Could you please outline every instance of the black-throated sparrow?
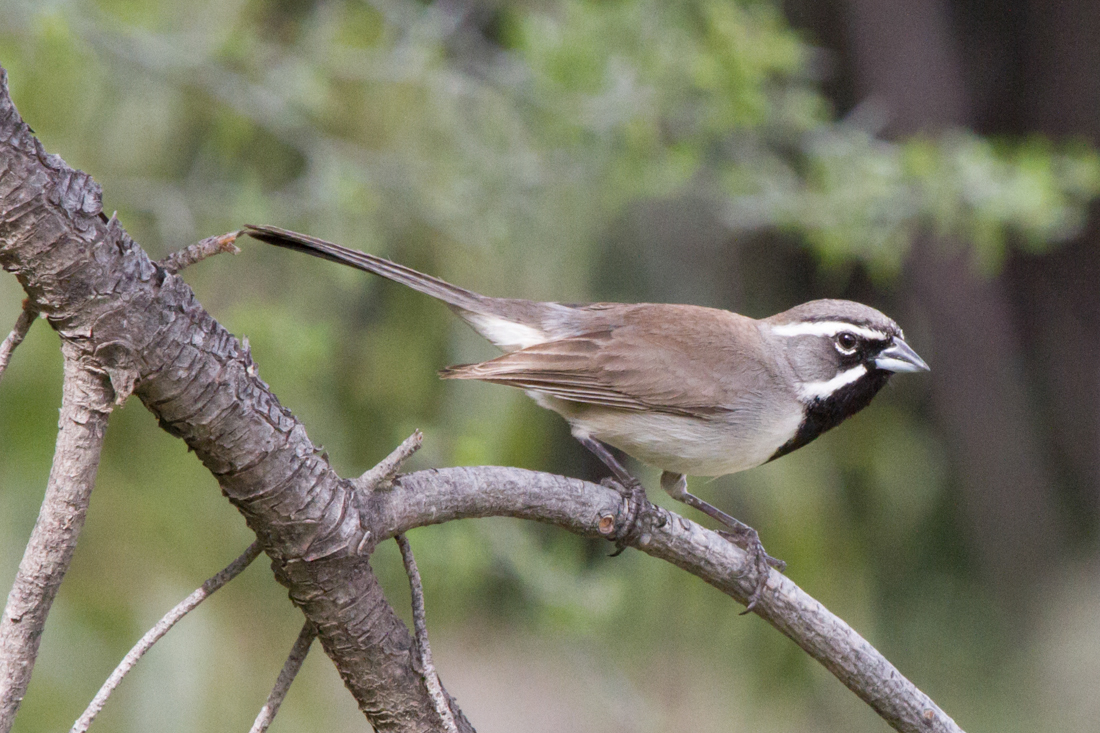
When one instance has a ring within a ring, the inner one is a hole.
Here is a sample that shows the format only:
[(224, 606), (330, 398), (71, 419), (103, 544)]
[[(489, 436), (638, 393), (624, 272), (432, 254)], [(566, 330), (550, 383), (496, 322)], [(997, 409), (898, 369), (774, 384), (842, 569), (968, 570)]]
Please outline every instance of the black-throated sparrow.
[(747, 608), (752, 609), (766, 582), (768, 564), (782, 569), (783, 563), (767, 555), (753, 529), (688, 492), (685, 475), (719, 476), (755, 467), (797, 449), (865, 407), (893, 373), (928, 370), (926, 363), (907, 345), (897, 324), (877, 310), (851, 301), (817, 299), (761, 321), (719, 309), (685, 305), (600, 303), (581, 305), (486, 297), (376, 256), (278, 228), (246, 226), (245, 231), (254, 238), (378, 274), (440, 300), (505, 354), (489, 361), (443, 369), (443, 378), (480, 380), (521, 388), (541, 406), (557, 412), (569, 422), (574, 436), (609, 467), (629, 497), (629, 515), (620, 542), (633, 533), (638, 507), (644, 504), (644, 490), (604, 446), (609, 444), (662, 471), (661, 486), (674, 498), (702, 511), (730, 528), (724, 534), (751, 553), (758, 570), (758, 584)]

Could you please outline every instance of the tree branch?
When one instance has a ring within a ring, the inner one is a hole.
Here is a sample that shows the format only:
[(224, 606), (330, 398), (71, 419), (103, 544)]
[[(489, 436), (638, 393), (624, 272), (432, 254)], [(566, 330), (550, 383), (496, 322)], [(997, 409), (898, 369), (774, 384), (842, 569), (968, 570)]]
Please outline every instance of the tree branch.
[(30, 680), (47, 616), (69, 565), (84, 521), (98, 466), (113, 394), (101, 375), (93, 373), (78, 361), (76, 349), (63, 343), (64, 380), (59, 428), (53, 462), (43, 502), (0, 621), (0, 733), (9, 732)]
[[(59, 157), (47, 154), (17, 113), (8, 93), (6, 72), (0, 69), (0, 266), (17, 276), (30, 300), (84, 365), (108, 377), (116, 403), (135, 393), (169, 433), (184, 440), (217, 479), (225, 496), (239, 509), (270, 559), (276, 576), (316, 628), (322, 645), (370, 722), (381, 733), (438, 730), (439, 719), (425, 683), (414, 667), (413, 638), (388, 602), (369, 565), (356, 552), (367, 526), (350, 483), (340, 478), (308, 438), (303, 426), (270, 392), (246, 348), (207, 313), (183, 280), (153, 263), (116, 221), (102, 216), (101, 189), (87, 174), (69, 168)], [(4, 692), (4, 704), (14, 711), (22, 692)], [(474, 730), (456, 708), (455, 715), (460, 732)]]
[(22, 310), (11, 332), (0, 345), (0, 379), (3, 376), (14, 350), (24, 339), (38, 314), (29, 303), (25, 302)]
[(241, 250), (234, 244), (240, 233), (239, 231), (209, 237), (171, 254), (157, 263), (167, 272), (173, 274), (177, 274), (185, 268), (214, 255), (222, 253), (237, 255)]
[[(0, 157), (5, 173), (0, 191), (0, 265), (17, 275), (32, 302), (86, 365), (107, 376), (117, 402), (134, 392), (169, 433), (184, 440), (219, 482), (224, 495), (240, 510), (270, 558), (277, 578), (317, 630), (319, 640), (372, 725), (380, 732), (441, 730), (439, 715), (422, 676), (413, 638), (392, 610), (365, 558), (379, 541), (411, 528), (463, 517), (509, 515), (556, 524), (586, 536), (601, 536), (600, 527), (613, 527), (625, 507), (618, 492), (577, 480), (513, 469), (486, 468), (427, 471), (398, 478), (391, 487), (366, 492), (336, 475), (295, 418), (268, 389), (246, 349), (202, 309), (191, 290), (178, 277), (155, 265), (114, 220), (101, 219), (100, 190), (93, 180), (44, 152), (15, 111), (7, 94), (6, 75), (0, 69)], [(899, 731), (959, 732), (952, 721), (850, 628), (780, 574), (773, 573), (756, 612), (826, 666)], [(634, 546), (682, 567), (744, 603), (754, 584), (744, 553), (717, 535), (673, 514), (663, 527), (646, 526)], [(474, 729), (452, 702), (456, 728), (464, 733)]]
[[(621, 495), (612, 489), (579, 480), (513, 468), (473, 467), (422, 471), (397, 477), (392, 490), (375, 492), (369, 497), (372, 534), (378, 542), (420, 526), (471, 517), (510, 516), (554, 524), (586, 537), (602, 537), (600, 525), (624, 509)], [(838, 678), (894, 728), (905, 733), (961, 733), (961, 729), (933, 701), (908, 680), (867, 641), (787, 577), (773, 570), (754, 612), (791, 639)], [(648, 525), (634, 546), (647, 554), (669, 562), (697, 576), (743, 604), (754, 590), (753, 565), (744, 552), (715, 533), (671, 512), (663, 526)]]
[(404, 461), (419, 449), (422, 443), (423, 435), (419, 430), (416, 430), (386, 457), (376, 465), (358, 477), (350, 480), (355, 490), (359, 492), (369, 492), (379, 489), (388, 489)]
[(447, 695), (442, 685), (433, 663), (428, 636), (422, 583), (411, 547), (404, 534), (396, 534), (394, 538), (399, 547), (406, 572), (410, 583), (412, 613), (416, 644), (423, 676), (443, 725), (447, 733), (458, 733)]
[(85, 733), (112, 693), (145, 653), (180, 620), (203, 601), (238, 575), (262, 553), (259, 544), (254, 542), (237, 558), (225, 568), (207, 580), (186, 598), (174, 607), (149, 630), (127, 654), (104, 683), (84, 712), (71, 728), (71, 733)]

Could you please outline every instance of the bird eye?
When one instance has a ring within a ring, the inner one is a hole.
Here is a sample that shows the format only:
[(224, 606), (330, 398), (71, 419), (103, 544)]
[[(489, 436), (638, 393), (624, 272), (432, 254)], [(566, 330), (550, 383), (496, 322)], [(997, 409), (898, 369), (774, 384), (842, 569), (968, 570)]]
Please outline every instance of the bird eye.
[(839, 351), (845, 354), (850, 354), (854, 352), (859, 343), (857, 336), (849, 332), (841, 332), (836, 337), (836, 343)]

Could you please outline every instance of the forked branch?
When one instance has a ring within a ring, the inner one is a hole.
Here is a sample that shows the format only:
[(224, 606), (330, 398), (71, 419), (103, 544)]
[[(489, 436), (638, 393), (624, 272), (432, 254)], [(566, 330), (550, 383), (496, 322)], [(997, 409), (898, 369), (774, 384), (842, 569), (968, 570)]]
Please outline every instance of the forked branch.
[[(377, 731), (400, 733), (429, 730), (439, 726), (439, 717), (423, 679), (415, 667), (414, 640), (390, 604), (366, 560), (355, 551), (365, 537), (355, 489), (333, 471), (300, 422), (282, 406), (260, 377), (248, 349), (210, 316), (181, 278), (151, 260), (115, 219), (103, 216), (101, 188), (86, 174), (69, 168), (58, 156), (48, 154), (19, 115), (8, 93), (6, 72), (0, 69), (0, 154), (5, 184), (0, 189), (0, 267), (16, 275), (34, 308), (45, 314), (76, 362), (100, 377), (115, 403), (134, 393), (167, 431), (185, 442), (217, 479), (224, 494), (242, 514), (272, 562), (275, 575), (317, 630), (317, 635), (352, 695)], [(21, 578), (13, 597), (14, 616), (5, 619), (0, 686), (0, 714), (6, 731), (25, 691), (44, 602)], [(455, 705), (455, 722), (461, 732), (474, 730)], [(87, 428), (101, 427), (100, 420), (87, 420)]]
[[(509, 516), (555, 524), (583, 536), (602, 537), (601, 526), (623, 509), (621, 494), (606, 487), (569, 478), (511, 468), (471, 467), (422, 471), (398, 477), (390, 491), (376, 492), (370, 497), (374, 531), (379, 540), (416, 527), (470, 517)], [(754, 612), (791, 639), (838, 678), (894, 728), (905, 733), (962, 733), (956, 723), (855, 631), (787, 577), (773, 570)], [(715, 533), (673, 513), (663, 525), (650, 524), (635, 544), (638, 550), (681, 567), (743, 604), (755, 588), (751, 562), (743, 551)]]

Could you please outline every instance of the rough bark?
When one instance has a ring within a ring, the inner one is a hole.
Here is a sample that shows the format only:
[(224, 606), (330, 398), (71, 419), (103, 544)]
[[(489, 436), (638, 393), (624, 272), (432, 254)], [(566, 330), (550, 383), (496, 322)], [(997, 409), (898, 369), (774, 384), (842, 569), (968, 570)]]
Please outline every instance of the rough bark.
[[(16, 275), (36, 309), (45, 315), (75, 359), (88, 369), (107, 377), (117, 403), (133, 393), (157, 416), (163, 429), (184, 440), (220, 483), (223, 493), (243, 514), (271, 559), (276, 575), (315, 626), (322, 644), (372, 725), (379, 731), (419, 731), (436, 729), (438, 718), (424, 682), (413, 666), (412, 637), (387, 602), (368, 564), (356, 554), (357, 543), (343, 544), (348, 536), (362, 536), (359, 513), (349, 484), (336, 475), (309, 440), (303, 427), (278, 401), (261, 380), (248, 351), (201, 307), (190, 288), (178, 277), (157, 266), (115, 221), (102, 216), (100, 187), (87, 175), (68, 167), (58, 156), (47, 154), (19, 116), (8, 94), (6, 72), (0, 74), (0, 266)], [(459, 711), (455, 711), (460, 730), (473, 730)]]

